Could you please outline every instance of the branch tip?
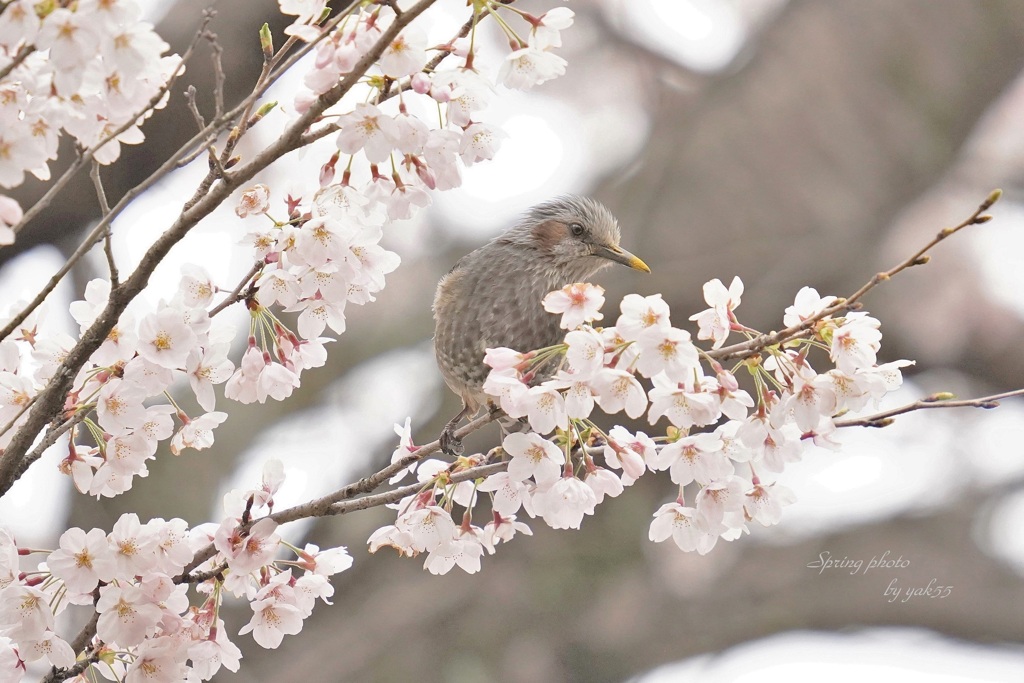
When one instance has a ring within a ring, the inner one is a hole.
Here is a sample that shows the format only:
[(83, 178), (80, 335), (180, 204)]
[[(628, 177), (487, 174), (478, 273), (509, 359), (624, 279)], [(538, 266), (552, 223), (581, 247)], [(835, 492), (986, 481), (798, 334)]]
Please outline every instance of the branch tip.
[(979, 207), (979, 213), (983, 212), (987, 210), (1000, 199), (1003, 193), (1001, 189), (998, 188), (993, 190)]

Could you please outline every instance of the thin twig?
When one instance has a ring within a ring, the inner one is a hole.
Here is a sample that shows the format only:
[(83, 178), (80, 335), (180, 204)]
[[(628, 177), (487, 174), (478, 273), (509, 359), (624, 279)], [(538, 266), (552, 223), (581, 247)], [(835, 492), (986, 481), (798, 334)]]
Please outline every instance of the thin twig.
[[(397, 502), (408, 496), (413, 495), (423, 489), (423, 483), (416, 483), (378, 494), (366, 496), (336, 503), (328, 508), (325, 515), (338, 515)], [(506, 461), (481, 465), (451, 474), (447, 479), (452, 483), (459, 483), (491, 476), (507, 469), (509, 463)]]
[(187, 107), (197, 124), (198, 129), (201, 131), (206, 129), (207, 125), (204, 118), (198, 108), (196, 100), (196, 88), (190, 84), (184, 93)]
[(36, 49), (34, 45), (24, 45), (18, 52), (10, 63), (0, 69), (0, 81), (6, 77), (15, 69), (22, 64), (29, 55), (33, 53)]
[(838, 420), (834, 423), (836, 427), (850, 427), (854, 426), (873, 427), (883, 427), (893, 423), (893, 417), (918, 410), (942, 408), (973, 407), (988, 409), (998, 407), (1003, 399), (1020, 396), (1024, 396), (1024, 388), (1002, 393), (973, 399), (955, 400), (946, 400), (936, 397), (927, 398), (910, 403), (900, 407), (884, 411), (868, 416), (844, 420)]
[[(331, 511), (332, 506), (360, 495), (372, 492), (397, 473), (412, 464), (440, 450), (440, 440), (421, 446), (400, 460), (362, 479), (315, 500), (274, 513), (270, 517), (281, 524), (309, 517), (319, 517), (340, 513)], [(496, 419), (502, 413), (491, 412), (471, 421), (456, 432), (456, 436), (461, 439)], [(183, 574), (187, 574), (217, 554), (215, 548), (210, 544), (198, 552), (190, 563), (183, 569)]]
[(35, 403), (37, 396), (33, 396), (18, 412), (0, 431), (0, 436), (6, 434), (15, 424), (26, 411)]
[(51, 446), (65, 433), (83, 421), (88, 414), (88, 411), (80, 410), (70, 419), (60, 422), (53, 423), (32, 450), (25, 455), (18, 471), (19, 478), (29, 466), (41, 457), (46, 450)]
[[(116, 287), (119, 282), (119, 275), (113, 253), (112, 244), (112, 231), (109, 223), (103, 235), (104, 247), (104, 253), (107, 261), (111, 287)], [(110, 209), (102, 182), (100, 171), (100, 164), (94, 159), (91, 166), (90, 173), (97, 195), (98, 202), (101, 212), (101, 216), (105, 217), (110, 213)]]
[(954, 227), (941, 230), (935, 237), (916, 253), (887, 271), (878, 273), (847, 299), (839, 299), (832, 305), (796, 325), (791, 326), (780, 331), (760, 335), (748, 341), (709, 351), (708, 355), (717, 360), (727, 360), (745, 357), (758, 353), (765, 348), (807, 335), (819, 321), (831, 315), (851, 310), (859, 306), (858, 301), (877, 285), (890, 279), (895, 275), (908, 268), (928, 263), (929, 259), (926, 253), (942, 241), (964, 228), (973, 225), (987, 222), (990, 217), (984, 214), (1001, 197), (1001, 190), (994, 190), (969, 217)]
[(242, 293), (243, 289), (262, 268), (264, 264), (261, 262), (256, 262), (250, 270), (239, 282), (235, 289), (222, 301), (211, 309), (208, 313), (209, 317), (214, 317), (229, 306), (245, 299), (247, 295)]
[(210, 44), (212, 55), (211, 57), (213, 65), (214, 75), (214, 91), (215, 117), (218, 118), (222, 116), (224, 112), (224, 92), (225, 76), (222, 61), (223, 49), (220, 45), (215, 33), (209, 32), (206, 37)]

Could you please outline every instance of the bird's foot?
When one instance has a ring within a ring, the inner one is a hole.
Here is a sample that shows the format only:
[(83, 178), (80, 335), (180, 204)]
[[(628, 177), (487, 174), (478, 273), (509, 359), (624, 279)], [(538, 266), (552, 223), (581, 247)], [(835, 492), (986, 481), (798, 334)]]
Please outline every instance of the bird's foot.
[(445, 426), (439, 437), (441, 451), (448, 455), (456, 457), (460, 456), (464, 451), (464, 446), (461, 439), (456, 436), (455, 431), (455, 425), (450, 423)]

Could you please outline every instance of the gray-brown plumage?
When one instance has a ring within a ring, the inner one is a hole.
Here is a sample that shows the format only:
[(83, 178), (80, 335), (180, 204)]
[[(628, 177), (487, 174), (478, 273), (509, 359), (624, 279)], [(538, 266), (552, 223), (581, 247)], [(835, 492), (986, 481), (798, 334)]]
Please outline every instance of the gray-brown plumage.
[(540, 304), (546, 294), (571, 283), (585, 281), (613, 261), (650, 273), (643, 261), (619, 247), (620, 231), (616, 220), (607, 208), (593, 199), (579, 196), (564, 196), (533, 207), (509, 230), (461, 259), (438, 283), (433, 306), (436, 326), (434, 340), (436, 360), (447, 385), (463, 400), (464, 410), (449, 422), (441, 436), (442, 448), (451, 455), (462, 450), (453, 430), (464, 416), (471, 416), (489, 401), (481, 388), (490, 369), (483, 362), (486, 348), (507, 347), (523, 352), (557, 344), (566, 332), (559, 328), (560, 316), (546, 312)]

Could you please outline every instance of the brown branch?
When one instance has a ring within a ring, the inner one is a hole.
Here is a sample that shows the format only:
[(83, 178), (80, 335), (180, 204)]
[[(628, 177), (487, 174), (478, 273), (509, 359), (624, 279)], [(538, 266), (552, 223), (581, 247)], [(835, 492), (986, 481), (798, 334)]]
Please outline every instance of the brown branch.
[(854, 426), (873, 427), (884, 427), (893, 423), (895, 416), (919, 410), (943, 408), (971, 407), (987, 409), (998, 407), (1003, 399), (1020, 396), (1024, 396), (1024, 388), (1011, 391), (973, 399), (955, 400), (947, 399), (940, 395), (933, 396), (910, 403), (900, 407), (884, 411), (868, 416), (835, 421), (835, 427), (850, 427)]
[[(403, 458), (362, 479), (315, 500), (274, 513), (269, 516), (280, 524), (312, 517), (319, 517), (338, 514), (349, 510), (332, 511), (333, 507), (344, 501), (348, 501), (359, 495), (372, 492), (404, 468), (428, 456), (440, 451), (440, 440), (421, 446)], [(495, 411), (486, 414), (471, 421), (456, 432), (456, 436), (461, 439), (498, 418), (502, 413)], [(183, 574), (187, 574), (217, 554), (211, 543), (198, 552), (190, 563), (183, 569)], [(423, 484), (416, 484), (418, 489)], [(406, 493), (396, 499), (401, 499)]]
[(1001, 197), (1002, 191), (997, 189), (991, 192), (984, 202), (982, 202), (972, 215), (954, 227), (940, 230), (935, 237), (916, 253), (887, 271), (878, 273), (847, 299), (839, 299), (832, 305), (798, 324), (779, 331), (760, 335), (747, 341), (707, 352), (710, 357), (720, 361), (748, 357), (761, 351), (765, 348), (808, 335), (819, 321), (831, 315), (848, 311), (859, 307), (858, 301), (877, 285), (890, 279), (895, 275), (910, 267), (928, 263), (930, 257), (925, 254), (942, 241), (966, 227), (987, 222), (992, 217), (984, 213)]

